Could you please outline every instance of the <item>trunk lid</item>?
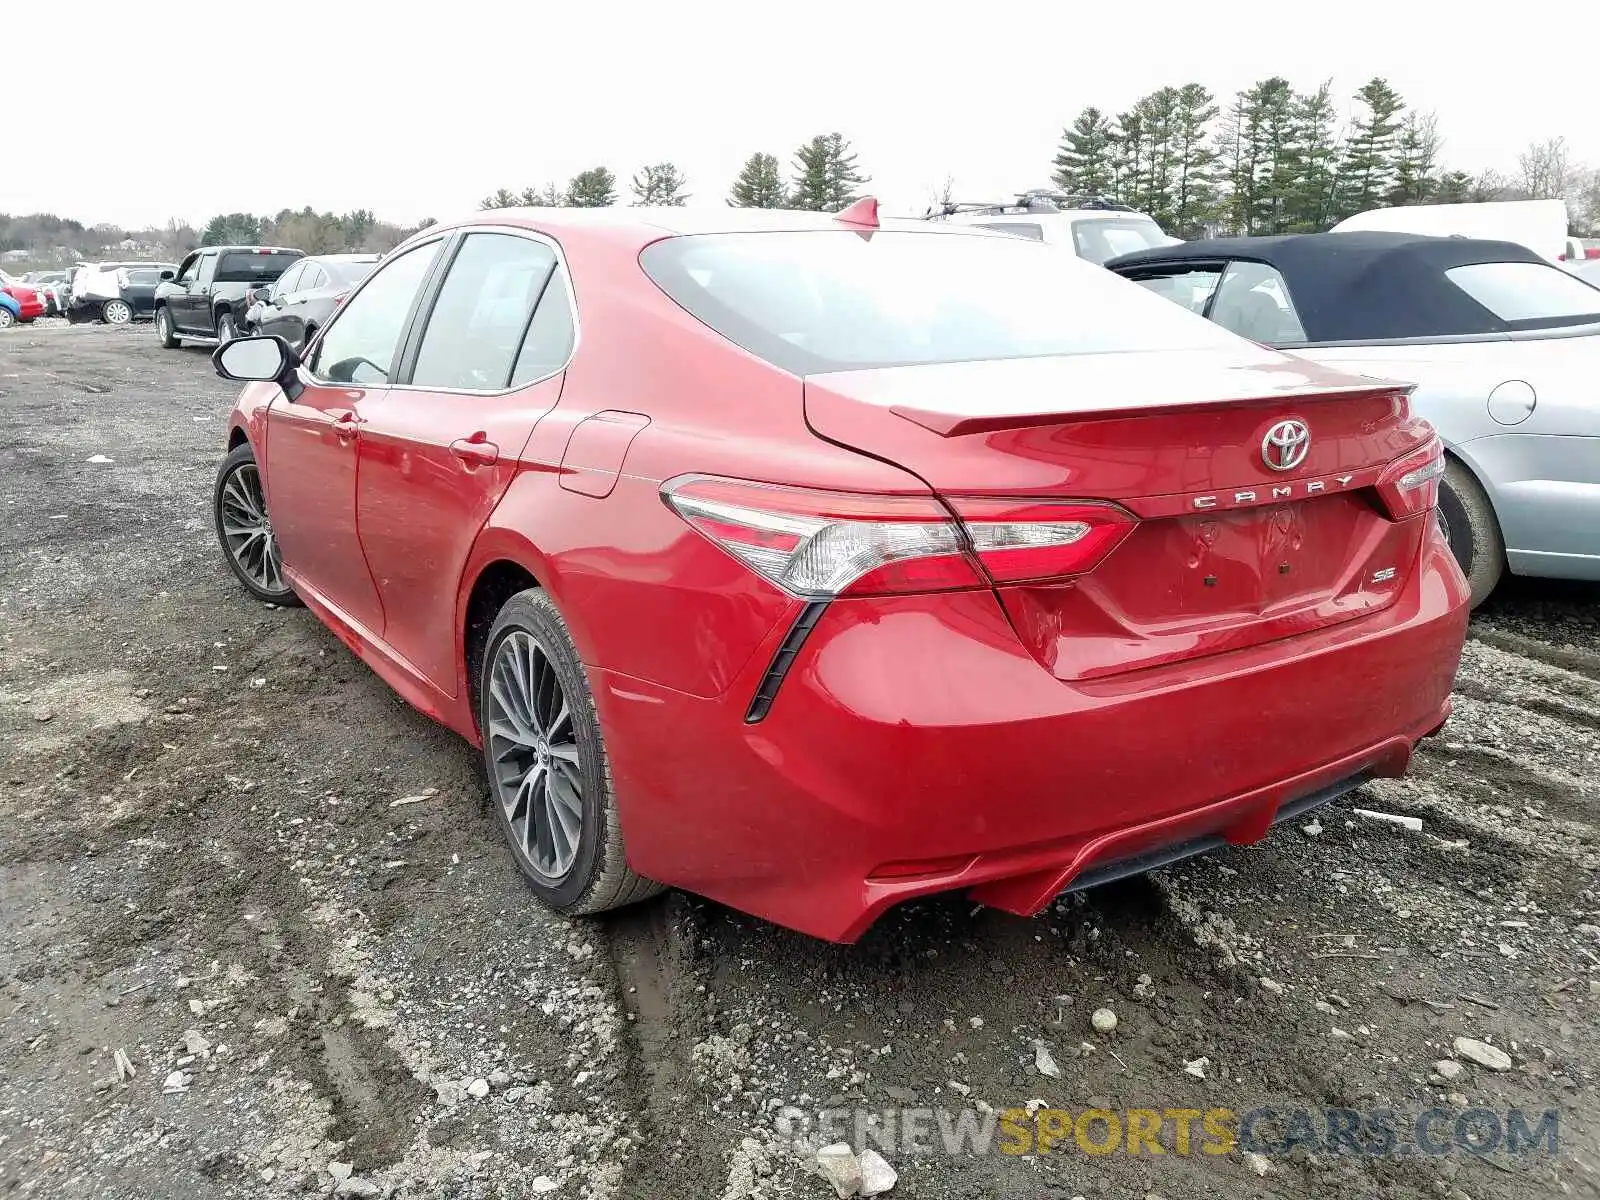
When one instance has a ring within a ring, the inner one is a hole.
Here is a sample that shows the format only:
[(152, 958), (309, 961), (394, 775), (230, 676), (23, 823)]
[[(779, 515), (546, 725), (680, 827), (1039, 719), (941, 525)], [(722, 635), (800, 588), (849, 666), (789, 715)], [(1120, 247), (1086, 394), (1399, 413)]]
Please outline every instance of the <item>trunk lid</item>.
[[(906, 468), (942, 495), (1102, 500), (1116, 503), (1140, 519), (1134, 530), (1097, 568), (1071, 581), (998, 587), (997, 592), (1023, 644), (1061, 679), (1087, 680), (1258, 644), (1373, 613), (1394, 602), (1416, 562), (1430, 516), (1392, 520), (1373, 489), (1387, 465), (1431, 440), (1431, 426), (1409, 416), (1406, 385), (1344, 374), (1307, 361), (1242, 343), (1238, 349), (1183, 351), (1159, 356), (1108, 354), (903, 367), (812, 375), (805, 382), (806, 419), (818, 436)], [(1267, 464), (1286, 450), (1269, 440), (1284, 422), (1298, 422), (1310, 435), (1302, 460), (1281, 470)]]

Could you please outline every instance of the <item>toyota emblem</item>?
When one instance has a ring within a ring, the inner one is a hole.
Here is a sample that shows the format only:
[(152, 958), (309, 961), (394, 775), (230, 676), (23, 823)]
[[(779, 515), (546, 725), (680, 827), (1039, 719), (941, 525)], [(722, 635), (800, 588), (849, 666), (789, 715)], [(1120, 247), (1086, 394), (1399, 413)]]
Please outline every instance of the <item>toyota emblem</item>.
[(1304, 462), (1309, 452), (1310, 432), (1305, 423), (1296, 419), (1287, 419), (1274, 424), (1267, 432), (1262, 441), (1261, 450), (1263, 462), (1271, 470), (1282, 472), (1293, 470)]

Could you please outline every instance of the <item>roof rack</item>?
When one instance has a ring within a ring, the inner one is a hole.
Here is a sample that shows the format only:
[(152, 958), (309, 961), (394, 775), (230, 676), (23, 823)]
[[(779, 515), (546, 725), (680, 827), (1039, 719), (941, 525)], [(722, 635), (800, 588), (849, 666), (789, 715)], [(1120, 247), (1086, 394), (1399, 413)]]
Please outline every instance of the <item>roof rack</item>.
[(1073, 209), (1108, 210), (1134, 212), (1134, 207), (1097, 195), (1073, 194), (1045, 189), (1034, 189), (1016, 194), (1010, 201), (964, 202), (945, 202), (930, 206), (925, 219), (936, 219), (961, 213), (972, 213), (988, 215), (1005, 215), (1058, 212)]

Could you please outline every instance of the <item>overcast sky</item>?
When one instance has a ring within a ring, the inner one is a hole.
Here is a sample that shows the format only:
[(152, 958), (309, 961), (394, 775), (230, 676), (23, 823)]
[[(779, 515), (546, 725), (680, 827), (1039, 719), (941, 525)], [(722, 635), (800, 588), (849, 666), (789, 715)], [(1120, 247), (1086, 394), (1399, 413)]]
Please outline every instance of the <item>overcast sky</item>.
[(1592, 4), (1539, 2), (1466, 6), (1427, 0), (1349, 0), (1339, 5), (1108, 3), (943, 4), (836, 0), (804, 4), (686, 2), (455, 0), (429, 7), (331, 0), (300, 5), (222, 2), (199, 9), (89, 0), (8, 5), (0, 32), (9, 117), (0, 126), (0, 212), (36, 211), (138, 227), (175, 217), (199, 224), (216, 212), (367, 208), (400, 223), (466, 211), (493, 189), (561, 181), (595, 163), (611, 167), (622, 187), (642, 163), (670, 159), (686, 172), (695, 199), (722, 202), (741, 162), (756, 149), (777, 154), (787, 170), (795, 147), (814, 133), (839, 130), (853, 143), (874, 192), (891, 210), (921, 209), (948, 173), (959, 196), (988, 197), (1046, 183), (1061, 128), (1087, 103), (1115, 112), (1157, 87), (1197, 80), (1225, 99), (1259, 78), (1281, 73), (1303, 90), (1331, 77), (1341, 104), (1371, 75), (1385, 76), (1416, 109), (1437, 111), (1449, 167), (1511, 169), (1529, 139), (1565, 135), (1574, 160), (1600, 165)]

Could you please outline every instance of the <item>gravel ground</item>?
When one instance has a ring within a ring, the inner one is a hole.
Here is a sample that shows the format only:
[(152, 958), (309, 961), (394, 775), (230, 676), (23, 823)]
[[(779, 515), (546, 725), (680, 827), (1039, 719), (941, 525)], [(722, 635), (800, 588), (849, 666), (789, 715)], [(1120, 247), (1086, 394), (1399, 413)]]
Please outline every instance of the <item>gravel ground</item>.
[[(65, 1197), (223, 1197), (307, 1193), (466, 1197), (765, 1198), (833, 1196), (786, 1136), (822, 1108), (926, 1108), (981, 1118), (1034, 1100), (1058, 1108), (1522, 1108), (1560, 1113), (1556, 1153), (1354, 1157), (1300, 1146), (1281, 1154), (1085, 1154), (1068, 1139), (1048, 1155), (886, 1153), (904, 1197), (1518, 1196), (1598, 1193), (1600, 849), (1600, 588), (1512, 582), (1475, 620), (1450, 724), (1403, 781), (1378, 783), (1302, 828), (1064, 902), (1029, 922), (950, 898), (896, 910), (855, 948), (824, 945), (677, 893), (605, 922), (556, 919), (533, 902), (497, 841), (474, 751), (406, 707), (306, 612), (263, 609), (236, 587), (214, 548), (207, 503), (232, 393), (200, 350), (160, 351), (151, 330), (42, 323), (0, 334), (0, 1195)], [(1462, 1035), (1502, 1048), (1510, 1069), (1436, 1067)], [(1421, 818), (1421, 832), (1357, 816), (1354, 806)], [(1100, 1006), (1120, 1018), (1109, 1036), (1090, 1026)]]

